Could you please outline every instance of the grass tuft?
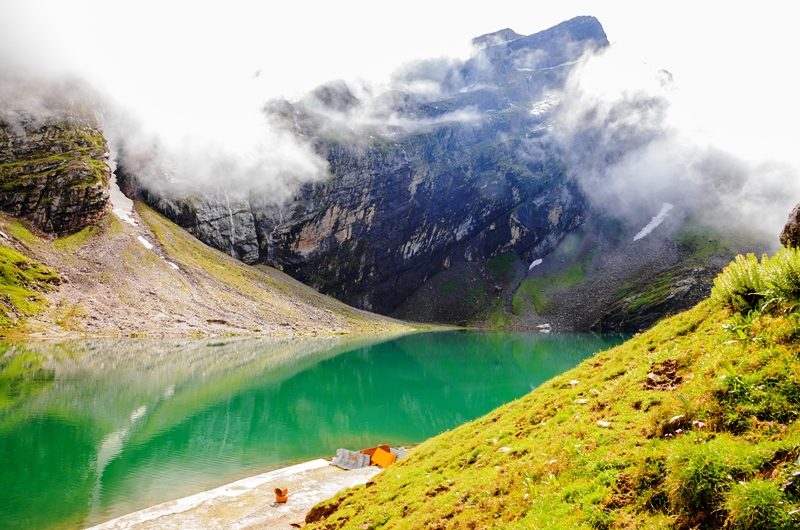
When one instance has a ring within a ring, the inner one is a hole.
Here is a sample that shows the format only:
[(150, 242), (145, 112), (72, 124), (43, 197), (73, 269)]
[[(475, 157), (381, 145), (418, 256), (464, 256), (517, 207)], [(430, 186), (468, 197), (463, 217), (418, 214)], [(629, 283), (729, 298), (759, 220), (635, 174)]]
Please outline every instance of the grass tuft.
[(100, 231), (100, 227), (96, 225), (90, 225), (75, 233), (67, 236), (56, 239), (53, 243), (54, 248), (61, 251), (73, 252), (79, 249), (92, 237)]
[(746, 530), (771, 529), (777, 530), (797, 528), (800, 523), (800, 519), (793, 520), (787, 509), (788, 503), (783, 492), (774, 481), (759, 479), (755, 479), (733, 485), (725, 501), (725, 509), (728, 514), (725, 524), (725, 528)]

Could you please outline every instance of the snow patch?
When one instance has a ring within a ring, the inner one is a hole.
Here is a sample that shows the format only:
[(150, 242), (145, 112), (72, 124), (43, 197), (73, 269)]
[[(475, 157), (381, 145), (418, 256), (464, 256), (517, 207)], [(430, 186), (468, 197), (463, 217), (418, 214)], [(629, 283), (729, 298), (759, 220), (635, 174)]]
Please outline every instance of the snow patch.
[(552, 326), (548, 323), (543, 324), (537, 325), (537, 328), (540, 333), (550, 333), (552, 330)]
[(529, 266), (528, 270), (530, 271), (531, 270), (537, 266), (543, 263), (543, 259), (542, 258), (538, 258), (538, 259), (533, 260)]
[(137, 236), (138, 241), (143, 245), (146, 249), (151, 250), (154, 248), (153, 244), (151, 243), (146, 239), (142, 236)]
[(470, 229), (471, 229), (473, 224), (473, 220), (471, 216), (468, 216), (459, 226), (456, 230), (455, 237), (456, 241), (460, 241), (469, 234)]
[(118, 185), (115, 175), (113, 173), (109, 183), (110, 187), (110, 200), (113, 213), (121, 220), (133, 226), (137, 226), (136, 220), (132, 218), (133, 210), (133, 201), (123, 194)]
[(546, 114), (554, 107), (560, 102), (557, 96), (553, 94), (547, 94), (543, 99), (532, 104), (530, 112), (531, 116), (537, 117)]
[(539, 68), (525, 67), (515, 67), (515, 71), (526, 72), (535, 72), (546, 71), (561, 68), (567, 66), (574, 65), (580, 61), (576, 60), (574, 61), (570, 61), (562, 63), (552, 66)]
[(10, 237), (2, 231), (0, 231), (0, 237), (1, 237), (7, 240), (10, 240)]
[(633, 241), (637, 241), (647, 236), (664, 221), (674, 206), (673, 204), (665, 202), (657, 215), (652, 218), (650, 222), (646, 225), (634, 236)]
[(175, 263), (165, 260), (166, 264), (168, 265), (175, 270), (180, 270), (178, 266)]

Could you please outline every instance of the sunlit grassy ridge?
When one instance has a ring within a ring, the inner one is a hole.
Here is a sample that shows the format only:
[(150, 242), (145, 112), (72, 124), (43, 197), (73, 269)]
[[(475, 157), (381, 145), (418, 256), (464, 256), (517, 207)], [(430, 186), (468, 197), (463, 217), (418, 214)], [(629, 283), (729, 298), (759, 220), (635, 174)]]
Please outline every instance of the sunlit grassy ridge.
[(250, 267), (196, 240), (184, 230), (147, 207), (140, 205), (138, 211), (167, 253), (183, 267), (193, 269), (199, 273), (213, 278), (234, 293), (221, 293), (221, 296), (235, 296), (245, 299), (276, 314), (301, 322), (307, 317), (310, 310), (325, 311), (337, 317), (349, 332), (372, 333), (390, 333), (407, 332), (413, 330), (412, 326), (397, 321), (360, 311), (319, 293), (277, 270), (264, 266)]
[(6, 330), (28, 317), (39, 313), (47, 307), (47, 300), (42, 294), (53, 289), (58, 280), (58, 276), (54, 270), (30, 259), (10, 248), (0, 245), (0, 335)]
[[(387, 335), (430, 329), (434, 326), (409, 324), (355, 309), (315, 291), (277, 270), (264, 266), (249, 266), (203, 244), (184, 230), (143, 205), (136, 205), (140, 225), (130, 226), (111, 214), (78, 232), (54, 239), (15, 219), (0, 214), (0, 228), (7, 237), (8, 246), (0, 245), (0, 337), (20, 339), (32, 335), (59, 335), (72, 334), (109, 336), (184, 335), (188, 336), (246, 334), (272, 335), (341, 334)], [(154, 246), (146, 248), (142, 241)]]
[[(652, 528), (663, 527), (796, 528), (800, 526), (800, 427), (796, 421), (800, 410), (800, 332), (798, 252), (785, 250), (770, 259), (741, 258), (719, 276), (712, 298), (611, 350), (603, 352), (524, 397), (470, 423), (425, 442), (406, 459), (387, 470), (366, 486), (347, 491), (315, 508), (312, 528)], [(728, 301), (751, 295), (756, 285), (764, 289), (745, 306)], [(749, 281), (755, 277), (771, 279), (758, 284)]]

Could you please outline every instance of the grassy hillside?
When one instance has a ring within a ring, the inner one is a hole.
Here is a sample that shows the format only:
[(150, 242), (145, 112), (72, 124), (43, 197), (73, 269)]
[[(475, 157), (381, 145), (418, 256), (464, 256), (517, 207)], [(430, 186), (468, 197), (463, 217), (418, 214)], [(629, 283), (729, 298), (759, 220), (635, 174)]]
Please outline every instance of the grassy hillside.
[(308, 516), (313, 528), (700, 528), (800, 528), (800, 361), (800, 252), (783, 251), (771, 259), (740, 258), (716, 279), (712, 298), (587, 361), (522, 398), (483, 417), (423, 443), (408, 457), (363, 487), (352, 489), (316, 507)]
[(35, 315), (43, 311), (46, 306), (46, 298), (43, 293), (53, 290), (59, 279), (55, 271), (31, 260), (10, 248), (0, 245), (0, 330), (11, 328), (29, 316)]
[(44, 235), (28, 224), (0, 215), (0, 231), (9, 237), (0, 240), (0, 336), (23, 335), (49, 336), (94, 335), (109, 336), (220, 335), (265, 334), (269, 335), (336, 334), (352, 333), (367, 334), (412, 332), (416, 327), (398, 321), (354, 309), (316, 292), (277, 270), (266, 267), (251, 267), (203, 244), (179, 227), (140, 204), (133, 214), (138, 224), (133, 226), (108, 213), (99, 224), (61, 238)]

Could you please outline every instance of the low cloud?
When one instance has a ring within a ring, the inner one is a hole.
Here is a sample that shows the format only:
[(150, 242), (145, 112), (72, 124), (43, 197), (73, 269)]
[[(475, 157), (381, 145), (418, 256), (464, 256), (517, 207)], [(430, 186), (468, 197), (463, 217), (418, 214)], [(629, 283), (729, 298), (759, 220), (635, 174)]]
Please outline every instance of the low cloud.
[(4, 69), (0, 69), (0, 117), (6, 124), (22, 134), (23, 125), (37, 127), (51, 120), (80, 119), (96, 124), (102, 123), (102, 104), (99, 96), (87, 83), (77, 78), (65, 77), (54, 79), (38, 76), (23, 75), (20, 71)]
[[(487, 112), (469, 104), (434, 109), (435, 102), (459, 95), (493, 94), (494, 65), (479, 45), (470, 59), (442, 57), (404, 64), (383, 85), (357, 81), (331, 83), (295, 101), (273, 100), (281, 77), (268, 68), (259, 71), (258, 57), (292, 55), (295, 40), (285, 40), (287, 50), (260, 48), (261, 21), (232, 10), (200, 9), (189, 18), (180, 7), (122, 2), (115, 12), (120, 24), (111, 24), (103, 3), (10, 2), (0, 19), (0, 104), (8, 122), (80, 111), (103, 122), (115, 156), (157, 190), (167, 193), (214, 191), (245, 193), (256, 191), (276, 202), (289, 200), (302, 183), (328, 179), (328, 163), (314, 151), (310, 129), (358, 144), (368, 144), (376, 135), (390, 138), (454, 123), (482, 124)], [(745, 39), (713, 40), (702, 58), (671, 74), (641, 61), (616, 44), (573, 65), (564, 89), (529, 94), (533, 117), (550, 124), (550, 133), (562, 150), (565, 166), (596, 209), (633, 219), (654, 215), (663, 201), (683, 205), (714, 223), (758, 229), (772, 240), (794, 204), (800, 199), (799, 157), (793, 130), (800, 117), (795, 101), (799, 88), (779, 40), (765, 53)], [(559, 58), (544, 63), (541, 53), (522, 49), (508, 61), (517, 72), (565, 67)], [(224, 46), (208, 34), (222, 16), (226, 27), (246, 28), (229, 34)], [(529, 141), (531, 161), (540, 157), (541, 142)], [(497, 42), (515, 34), (499, 32), (487, 40)], [(102, 46), (116, 42), (113, 56)], [(308, 69), (302, 62), (294, 70)]]
[(206, 193), (224, 193), (232, 198), (243, 199), (252, 193), (258, 193), (276, 204), (290, 199), (302, 183), (328, 178), (328, 164), (306, 143), (289, 131), (264, 119), (260, 126), (253, 128), (250, 135), (235, 147), (201, 135), (190, 135), (171, 141), (144, 126), (135, 117), (115, 112), (106, 115), (105, 129), (116, 163), (122, 164), (129, 175), (134, 175), (140, 183), (158, 194), (175, 197)]
[[(553, 131), (563, 151), (570, 177), (576, 180), (594, 207), (606, 213), (631, 219), (639, 219), (656, 211), (663, 202), (675, 203), (706, 222), (723, 227), (759, 233), (768, 241), (774, 240), (792, 207), (800, 200), (800, 181), (797, 163), (784, 153), (760, 151), (730, 140), (729, 131), (720, 130), (721, 124), (703, 119), (707, 114), (702, 107), (710, 102), (686, 94), (683, 87), (692, 83), (646, 64), (612, 46), (603, 52), (588, 55), (573, 69), (561, 94)], [(719, 98), (729, 103), (729, 113), (736, 113), (747, 100), (740, 88), (730, 85), (720, 89)], [(784, 125), (767, 121), (764, 128), (750, 130), (754, 144), (760, 144), (766, 136), (776, 138), (787, 133)]]
[(394, 138), (430, 130), (445, 125), (479, 123), (485, 116), (474, 106), (439, 111), (435, 104), (427, 113), (419, 112), (419, 105), (446, 97), (442, 84), (433, 81), (425, 82), (402, 83), (402, 90), (395, 85), (383, 86), (372, 86), (364, 83), (350, 84), (343, 81), (335, 81), (322, 86), (293, 104), (284, 100), (271, 101), (266, 107), (267, 113), (274, 122), (312, 136), (333, 138), (355, 145), (367, 145), (377, 137)]

